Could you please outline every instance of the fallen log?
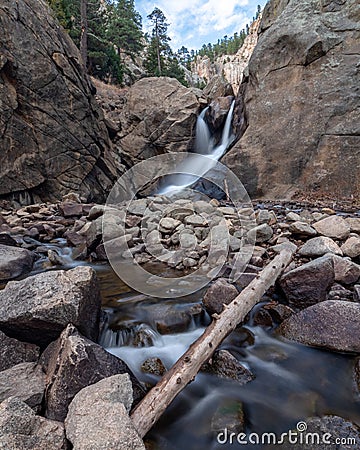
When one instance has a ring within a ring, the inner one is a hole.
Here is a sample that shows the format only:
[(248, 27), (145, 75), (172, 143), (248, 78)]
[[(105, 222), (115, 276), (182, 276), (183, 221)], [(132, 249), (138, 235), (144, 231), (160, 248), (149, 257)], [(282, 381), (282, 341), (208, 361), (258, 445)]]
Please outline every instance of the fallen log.
[(152, 389), (148, 393), (132, 412), (131, 417), (134, 425), (140, 436), (144, 437), (161, 416), (168, 406), (177, 395), (189, 382), (193, 380), (203, 364), (210, 358), (219, 345), (229, 333), (235, 329), (237, 325), (243, 321), (246, 316), (269, 288), (275, 283), (277, 279), (291, 260), (297, 246), (289, 243), (280, 245), (279, 253), (257, 276), (231, 303), (224, 306), (222, 313), (212, 315), (214, 319), (204, 332), (189, 348), (183, 355)]

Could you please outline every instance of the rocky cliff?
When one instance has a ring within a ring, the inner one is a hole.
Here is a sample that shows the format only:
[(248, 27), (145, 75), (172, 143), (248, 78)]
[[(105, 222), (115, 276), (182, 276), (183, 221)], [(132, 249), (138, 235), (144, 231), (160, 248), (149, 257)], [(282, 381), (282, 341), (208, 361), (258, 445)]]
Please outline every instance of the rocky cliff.
[[(206, 56), (202, 57), (198, 56), (192, 64), (191, 71), (191, 77), (195, 83), (203, 82), (206, 83), (210, 82), (213, 77), (218, 75), (224, 77), (226, 81), (230, 83), (235, 93), (237, 93), (243, 77), (243, 73), (248, 64), (250, 58), (256, 45), (258, 37), (258, 32), (261, 16), (252, 23), (249, 30), (249, 34), (245, 39), (244, 43), (235, 55), (224, 55), (216, 58), (215, 62), (211, 62), (210, 58)], [(191, 84), (191, 79), (188, 80)]]
[(49, 9), (43, 0), (2, 0), (0, 7), (0, 129), (1, 136), (0, 149), (0, 197), (12, 196), (35, 201), (53, 199), (73, 190), (78, 191), (88, 198), (101, 198), (111, 184), (117, 172), (111, 152), (111, 147), (101, 110), (94, 101), (92, 86), (82, 69), (77, 49), (67, 34), (63, 32), (51, 15)]
[(293, 193), (295, 189), (309, 191), (314, 190), (336, 196), (358, 196), (360, 191), (359, 169), (360, 165), (360, 122), (359, 99), (360, 73), (359, 65), (360, 5), (357, 0), (271, 0), (264, 10), (258, 43), (249, 64), (249, 72), (240, 89), (245, 109), (245, 119), (249, 125), (240, 140), (224, 159), (225, 163), (237, 173), (252, 196), (284, 197)]

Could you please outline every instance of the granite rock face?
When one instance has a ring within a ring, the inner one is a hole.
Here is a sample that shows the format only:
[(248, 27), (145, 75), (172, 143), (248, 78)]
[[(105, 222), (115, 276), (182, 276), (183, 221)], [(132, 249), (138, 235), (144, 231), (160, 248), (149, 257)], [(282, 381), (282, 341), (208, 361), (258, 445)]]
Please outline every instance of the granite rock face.
[(2, 136), (0, 147), (0, 196), (30, 194), (30, 200), (39, 199), (46, 200), (59, 198), (70, 191), (79, 191), (88, 198), (103, 198), (116, 176), (116, 169), (108, 135), (101, 111), (94, 100), (94, 90), (80, 63), (80, 55), (75, 45), (54, 19), (45, 1), (20, 0), (16, 2), (3, 0), (0, 7), (0, 40), (3, 45), (0, 58), (0, 132)]
[(248, 127), (242, 137), (222, 161), (237, 174), (251, 195), (269, 197), (290, 195), (296, 190), (318, 190), (339, 196), (359, 195), (360, 189), (358, 171), (360, 154), (359, 101), (358, 90), (360, 74), (357, 65), (359, 56), (360, 6), (357, 0), (330, 2), (326, 0), (271, 0), (265, 8), (260, 28), (259, 40), (249, 63), (249, 71), (240, 88), (240, 96), (244, 91), (245, 117)]

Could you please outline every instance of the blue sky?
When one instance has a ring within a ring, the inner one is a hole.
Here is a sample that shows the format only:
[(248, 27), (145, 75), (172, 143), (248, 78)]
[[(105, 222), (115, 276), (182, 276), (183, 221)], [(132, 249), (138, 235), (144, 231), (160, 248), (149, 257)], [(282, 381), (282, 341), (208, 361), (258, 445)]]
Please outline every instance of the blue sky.
[(263, 8), (268, 0), (159, 0), (155, 1), (151, 0), (135, 0), (136, 9), (139, 11), (143, 18), (143, 25), (144, 31), (148, 31), (149, 25), (146, 16), (151, 13), (155, 6), (161, 9), (167, 18), (169, 24), (168, 33), (171, 39), (170, 44), (175, 51), (183, 45), (189, 49), (199, 49), (205, 43), (216, 43), (217, 39), (221, 38), (225, 35), (231, 36), (235, 31), (239, 31), (245, 27), (246, 23), (250, 23), (257, 10), (257, 4)]

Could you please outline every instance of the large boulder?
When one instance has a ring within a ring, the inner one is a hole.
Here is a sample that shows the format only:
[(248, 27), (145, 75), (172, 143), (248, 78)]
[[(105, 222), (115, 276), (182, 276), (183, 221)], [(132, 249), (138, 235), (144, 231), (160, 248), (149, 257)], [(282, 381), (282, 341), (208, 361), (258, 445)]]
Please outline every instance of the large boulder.
[(86, 336), (92, 339), (97, 340), (101, 300), (95, 272), (91, 267), (80, 266), (68, 271), (51, 271), (35, 275), (21, 281), (13, 281), (8, 283), (4, 290), (0, 291), (0, 329), (8, 335), (44, 347), (57, 338), (65, 327), (70, 323), (74, 324)]
[(135, 429), (133, 424), (128, 414), (130, 410), (132, 402), (132, 386), (128, 374), (121, 374), (104, 379), (88, 387), (82, 389), (74, 398), (69, 407), (69, 411), (65, 420), (66, 434), (76, 450), (85, 450), (96, 447), (97, 450), (119, 449), (144, 450), (145, 446)]
[(12, 367), (4, 371), (0, 372), (0, 402), (10, 397), (16, 396), (18, 398), (23, 401), (35, 411), (40, 412), (45, 389), (45, 375), (40, 366), (32, 362), (25, 362)]
[(7, 196), (14, 192), (28, 192), (33, 197), (45, 200), (59, 198), (66, 192), (77, 190), (88, 197), (102, 198), (116, 176), (116, 168), (102, 114), (93, 97), (94, 89), (80, 64), (80, 54), (68, 34), (63, 31), (52, 15), (45, 1), (18, 0), (3, 0), (0, 7), (0, 40), (2, 47), (0, 62), (0, 133), (2, 137), (0, 147), (0, 195)]
[(34, 260), (34, 254), (26, 249), (0, 244), (0, 282), (16, 278), (30, 271), (32, 268)]
[(302, 311), (291, 316), (283, 322), (278, 329), (278, 333), (286, 338), (303, 344), (327, 349), (342, 352), (349, 352), (360, 353), (360, 304), (346, 301), (336, 300), (328, 300), (309, 307)]
[(11, 397), (0, 404), (0, 450), (7, 450), (68, 450), (63, 423), (52, 421), (36, 415), (34, 411), (27, 405), (19, 399), (15, 397)]
[(51, 419), (62, 421), (66, 418), (68, 407), (74, 397), (81, 389), (97, 382), (103, 379), (117, 374), (128, 373), (130, 377), (134, 394), (134, 401), (138, 402), (145, 393), (141, 385), (124, 362), (106, 351), (100, 346), (80, 335), (74, 326), (69, 325), (63, 332), (58, 340), (47, 348), (42, 356), (41, 363), (47, 377), (45, 403), (46, 403), (45, 416)]
[(25, 362), (33, 362), (38, 360), (40, 352), (40, 349), (36, 345), (23, 342), (10, 338), (0, 331), (0, 372), (9, 368), (15, 365)]
[(321, 0), (271, 0), (265, 8), (260, 28), (259, 40), (249, 63), (249, 69), (240, 88), (240, 95), (244, 91), (245, 112), (248, 128), (240, 140), (224, 159), (225, 164), (237, 174), (251, 195), (274, 197), (290, 194), (297, 190), (320, 190), (337, 196), (360, 195), (360, 179), (358, 175), (360, 152), (360, 124), (358, 88), (360, 81), (358, 67), (358, 38), (360, 27), (360, 6), (358, 0), (337, 1)]
[(194, 135), (197, 116), (200, 104), (197, 97), (190, 89), (186, 88), (175, 79), (163, 77), (156, 78), (144, 78), (134, 84), (129, 90), (120, 117), (121, 129), (115, 141), (120, 148), (123, 157), (129, 166), (140, 161), (162, 153), (188, 151), (192, 144), (191, 139)]

